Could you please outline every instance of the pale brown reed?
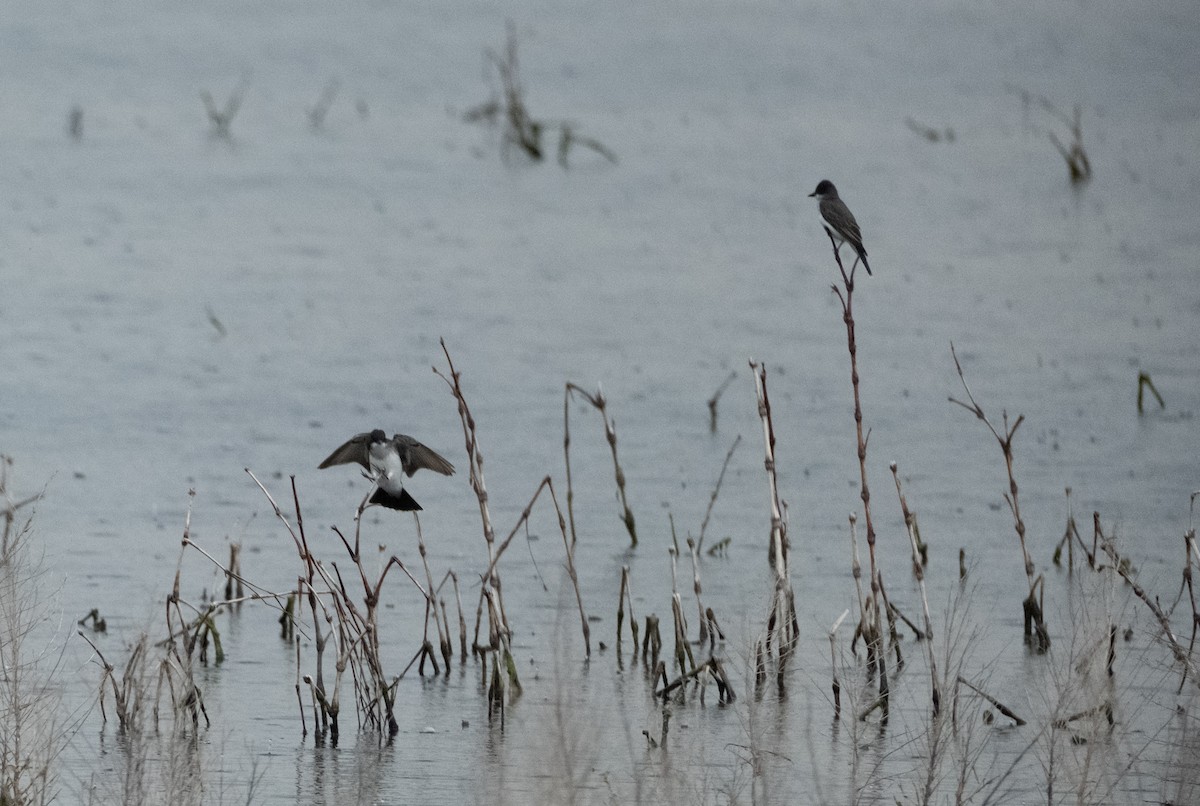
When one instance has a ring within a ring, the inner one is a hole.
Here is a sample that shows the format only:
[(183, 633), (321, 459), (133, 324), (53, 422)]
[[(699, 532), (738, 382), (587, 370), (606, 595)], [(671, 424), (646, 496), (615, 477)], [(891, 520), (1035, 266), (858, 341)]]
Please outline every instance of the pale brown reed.
[(1040, 589), (1044, 592), (1044, 577), (1035, 575), (1035, 565), (1027, 547), (1026, 528), (1021, 513), (1014, 467), (1013, 440), (1025, 417), (1020, 414), (1010, 427), (1006, 410), (1002, 412), (1003, 434), (994, 426), (974, 397), (967, 383), (953, 344), (951, 342), (951, 352), (960, 381), (967, 396), (969, 404), (950, 396), (949, 401), (962, 407), (982, 421), (996, 440), (1003, 454), (1009, 483), (1009, 487), (1004, 496), (1013, 518), (1014, 526), (1018, 539), (1027, 580), (1027, 596), (1023, 601), (1025, 641), (1041, 654), (1050, 648), (1050, 636), (1043, 619), (1043, 605), (1038, 595)]
[(766, 367), (750, 360), (750, 366), (755, 383), (758, 411), (763, 428), (766, 472), (770, 507), (770, 536), (767, 559), (774, 571), (772, 601), (768, 616), (765, 639), (756, 652), (756, 680), (760, 681), (765, 674), (767, 658), (773, 658), (778, 685), (782, 688), (786, 663), (798, 637), (799, 630), (794, 604), (794, 592), (791, 587), (788, 563), (790, 545), (784, 507), (779, 497), (776, 472), (775, 437), (767, 388)]
[(918, 584), (923, 608), (924, 628), (922, 636), (930, 672), (931, 686), (932, 719), (936, 720), (940, 713), (941, 697), (941, 685), (937, 669), (937, 663), (933, 643), (934, 635), (925, 583), (924, 565), (921, 560), (921, 555), (915, 525), (915, 513), (911, 511), (902, 489), (896, 462), (891, 462), (890, 466), (910, 543), (913, 573)]
[[(870, 566), (870, 623), (860, 622), (856, 634), (866, 638), (868, 657), (868, 669), (878, 671), (879, 697), (873, 706), (881, 709), (883, 723), (888, 722), (890, 694), (885, 654), (882, 645), (883, 628), (882, 619), (884, 613), (891, 614), (883, 589), (882, 575), (876, 561), (876, 535), (872, 513), (866, 461), (870, 432), (864, 431), (857, 349), (856, 327), (853, 315), (853, 298), (857, 268), (861, 261), (857, 256), (848, 273), (841, 260), (839, 246), (831, 231), (825, 227), (842, 281), (841, 287), (834, 283), (831, 287), (841, 305), (846, 333), (850, 362), (856, 432), (856, 449), (860, 474), (860, 496), (863, 507)], [(893, 648), (899, 653), (899, 645), (893, 642)]]
[(573, 508), (574, 495), (570, 464), (569, 403), (574, 393), (578, 393), (600, 413), (605, 433), (605, 437), (612, 454), (617, 495), (622, 511), (620, 517), (631, 539), (631, 547), (636, 547), (638, 542), (634, 516), (628, 502), (626, 492), (626, 478), (618, 457), (615, 423), (608, 415), (607, 402), (602, 390), (598, 388), (595, 394), (589, 393), (576, 384), (569, 382), (565, 384), (564, 399), (564, 449), (567, 483), (567, 505), (571, 529), (571, 539), (573, 544), (576, 536)]

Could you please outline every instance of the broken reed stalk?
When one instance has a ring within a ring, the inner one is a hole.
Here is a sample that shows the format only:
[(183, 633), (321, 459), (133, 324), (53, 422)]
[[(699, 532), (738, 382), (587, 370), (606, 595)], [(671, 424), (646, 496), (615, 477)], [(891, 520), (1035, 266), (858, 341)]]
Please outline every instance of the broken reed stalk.
[(1011, 512), (1022, 555), (1028, 590), (1023, 603), (1025, 614), (1025, 641), (1040, 654), (1044, 653), (1050, 648), (1050, 637), (1044, 622), (1041, 606), (1035, 595), (1037, 584), (1034, 576), (1035, 566), (1027, 548), (1025, 524), (1021, 515), (1017, 484), (1014, 472), (1014, 457), (1012, 443), (1017, 431), (1024, 420), (1024, 416), (1020, 414), (1010, 427), (1006, 410), (1002, 412), (1004, 434), (997, 430), (975, 399), (967, 383), (953, 344), (951, 342), (951, 352), (960, 381), (970, 404), (949, 396), (949, 401), (962, 407), (982, 421), (996, 440), (1003, 454), (1010, 487), (1004, 496)]
[(471, 486), (476, 495), (480, 510), (484, 538), (487, 544), (489, 559), (488, 577), (495, 573), (496, 552), (495, 547), (495, 534), (491, 519), (486, 486), (483, 473), (483, 456), (478, 444), (476, 425), (461, 387), (461, 374), (455, 369), (444, 339), (439, 340), (449, 368), (449, 377), (434, 366), (433, 372), (446, 382), (457, 402), (458, 412), (463, 428), (466, 450), (469, 460), (469, 474)]
[(768, 558), (774, 573), (774, 586), (771, 606), (768, 617), (765, 650), (767, 656), (771, 655), (772, 637), (778, 650), (775, 656), (777, 675), (781, 683), (786, 660), (798, 637), (798, 625), (794, 608), (794, 593), (791, 588), (788, 564), (789, 541), (784, 510), (779, 497), (776, 472), (775, 439), (766, 380), (766, 367), (750, 360), (749, 364), (754, 377), (758, 410), (763, 429), (765, 457), (764, 466), (766, 470), (771, 518)]
[[(589, 393), (573, 382), (566, 382), (564, 394), (564, 452), (566, 457), (568, 486), (568, 511), (572, 513), (573, 501), (573, 489), (571, 485), (568, 420), (569, 414), (569, 401), (573, 393), (578, 393), (601, 414), (606, 440), (610, 448), (613, 460), (618, 500), (622, 508), (621, 519), (631, 539), (631, 547), (636, 547), (638, 542), (634, 516), (628, 504), (625, 486), (625, 474), (619, 462), (615, 426), (615, 421), (609, 418), (607, 410), (607, 400), (599, 386), (595, 394)], [(573, 513), (571, 517), (573, 543), (575, 538)]]
[(1138, 375), (1137, 408), (1138, 415), (1142, 415), (1144, 412), (1143, 402), (1144, 390), (1148, 388), (1157, 401), (1161, 409), (1165, 409), (1165, 401), (1154, 385), (1148, 373), (1141, 371)]
[(622, 570), (620, 588), (618, 598), (616, 649), (619, 663), (621, 659), (622, 637), (622, 628), (625, 616), (626, 606), (628, 606), (629, 624), (632, 640), (633, 650), (631, 662), (636, 663), (638, 655), (638, 626), (632, 603), (629, 575), (629, 565), (623, 565)]
[(554, 508), (564, 545), (567, 571), (572, 583), (581, 620), (581, 629), (585, 643), (586, 657), (590, 660), (591, 651), (590, 640), (590, 629), (582, 600), (577, 573), (574, 562), (574, 542), (568, 540), (566, 525), (555, 491), (551, 478), (546, 475), (545, 483), (549, 489)]
[(0, 556), (8, 556), (10, 549), (10, 539), (12, 532), (12, 527), (18, 510), (41, 499), (42, 493), (35, 494), (19, 501), (14, 501), (8, 486), (8, 468), (12, 466), (13, 460), (8, 456), (0, 453), (0, 509), (0, 513), (3, 517), (4, 523), (3, 533), (0, 537)]
[[(688, 682), (702, 677), (712, 680), (717, 685), (720, 705), (726, 705), (736, 700), (736, 695), (720, 660), (715, 657), (711, 657), (703, 663), (682, 674), (675, 681), (667, 682), (664, 670), (663, 688), (655, 693), (665, 700), (673, 691), (681, 687)], [(704, 696), (702, 687), (701, 692), (702, 702)], [(664, 740), (665, 738), (665, 724), (664, 726)]]
[(1066, 487), (1065, 491), (1067, 502), (1067, 520), (1063, 536), (1056, 546), (1052, 560), (1056, 566), (1061, 566), (1061, 559), (1064, 546), (1067, 551), (1067, 571), (1072, 573), (1074, 566), (1074, 551), (1075, 545), (1077, 541), (1088, 558), (1090, 567), (1095, 570), (1095, 557), (1084, 545), (1073, 514), (1072, 491), (1071, 487)]
[[(1186, 588), (1192, 613), (1192, 629), (1187, 651), (1190, 658), (1195, 647), (1198, 630), (1200, 630), (1200, 607), (1198, 607), (1194, 584), (1193, 559), (1200, 565), (1200, 549), (1197, 545), (1195, 528), (1189, 525), (1189, 529), (1183, 534), (1185, 559), (1180, 591), (1175, 604), (1177, 604)], [(1185, 667), (1178, 691), (1181, 692), (1187, 677), (1187, 667)], [(1196, 496), (1200, 496), (1200, 492), (1195, 492), (1191, 497), (1193, 507)], [(1170, 610), (1174, 611), (1174, 603)]]
[(733, 455), (741, 441), (741, 435), (738, 434), (727, 452), (722, 467), (706, 508), (705, 514), (701, 524), (697, 541), (696, 553), (702, 552), (706, 531), (728, 467)]
[(850, 610), (846, 609), (835, 621), (828, 632), (828, 637), (830, 645), (831, 657), (832, 683), (831, 687), (834, 701), (834, 721), (839, 720), (841, 709), (841, 686), (837, 670), (836, 639), (837, 632), (843, 622), (850, 615)]
[(1073, 117), (1069, 117), (1042, 96), (1038, 96), (1043, 107), (1053, 115), (1059, 118), (1070, 130), (1071, 142), (1067, 147), (1052, 131), (1048, 133), (1049, 138), (1064, 160), (1068, 168), (1071, 184), (1077, 185), (1088, 181), (1092, 175), (1092, 168), (1082, 141), (1081, 109), (1077, 104), (1074, 108)]
[(859, 372), (857, 361), (856, 327), (853, 315), (853, 295), (855, 288), (855, 275), (861, 260), (856, 256), (848, 273), (840, 257), (840, 247), (831, 230), (825, 227), (843, 285), (832, 284), (831, 289), (838, 298), (842, 311), (850, 363), (856, 437), (856, 450), (860, 474), (860, 496), (863, 507), (870, 566), (870, 586), (872, 606), (875, 622), (868, 636), (868, 655), (871, 655), (872, 645), (870, 641), (875, 641), (875, 657), (878, 663), (880, 702), (884, 723), (889, 715), (889, 688), (887, 680), (886, 659), (882, 650), (882, 608), (879, 600), (882, 582), (876, 559), (876, 534), (872, 514), (866, 462), (870, 431), (864, 431)]
[(704, 615), (708, 627), (709, 643), (709, 652), (711, 656), (715, 651), (715, 642), (719, 639), (722, 643), (727, 639), (721, 628), (711, 607), (706, 607)]
[[(476, 425), (461, 387), (461, 375), (455, 368), (444, 339), (439, 339), (449, 370), (448, 376), (435, 366), (432, 371), (446, 382), (457, 403), (457, 408), (463, 430), (466, 450), (469, 461), (469, 477), (471, 486), (476, 495), (480, 511), (484, 538), (488, 553), (488, 567), (482, 578), (483, 583), (476, 615), (475, 639), (473, 643), (474, 651), (502, 649), (507, 646), (511, 631), (506, 621), (498, 590), (500, 586), (496, 567), (500, 554), (497, 550), (483, 471), (483, 456), (478, 444)], [(503, 641), (489, 640), (487, 647), (481, 645), (478, 638), (482, 617), (483, 604), (487, 600), (489, 609), (489, 631), (503, 636)], [(523, 514), (522, 521), (528, 516)]]
[[(892, 604), (888, 595), (883, 576), (879, 572), (879, 592), (888, 624), (889, 647), (896, 655), (896, 668), (897, 672), (903, 668), (904, 664), (902, 649), (897, 630), (897, 619), (903, 620), (911, 628), (919, 641), (923, 633)], [(881, 689), (886, 689), (885, 681), (881, 681)]]
[(890, 466), (910, 543), (912, 555), (913, 574), (917, 580), (923, 606), (924, 628), (924, 640), (930, 672), (931, 684), (932, 719), (936, 720), (940, 714), (941, 689), (933, 643), (933, 631), (924, 576), (924, 567), (915, 531), (915, 515), (909, 508), (901, 487), (897, 463), (893, 461)]
[(222, 109), (218, 109), (212, 95), (206, 90), (200, 91), (200, 97), (205, 108), (207, 116), (213, 127), (210, 135), (216, 138), (229, 139), (231, 135), (231, 125), (239, 110), (246, 90), (249, 84), (248, 79), (243, 78), (234, 89)]
[[(199, 618), (190, 624), (183, 616), (180, 592), (180, 584), (183, 556), (190, 542), (190, 523), (195, 490), (189, 490), (183, 535), (172, 591), (165, 602), (167, 638), (166, 645), (167, 657), (160, 665), (159, 681), (168, 684), (176, 716), (190, 715), (194, 727), (198, 727), (199, 716), (203, 714), (207, 726), (211, 724), (204, 704), (202, 692), (195, 681), (193, 662), (198, 646), (203, 642), (206, 647), (208, 634), (217, 634), (217, 650), (220, 654), (219, 636), (210, 617)], [(173, 626), (174, 621), (178, 623), (178, 634)], [(174, 640), (177, 633), (181, 641)], [(173, 664), (166, 661), (173, 658)]]
[(736, 377), (736, 371), (731, 371), (707, 402), (710, 418), (710, 433), (714, 434), (717, 432), (718, 414), (718, 406), (719, 400), (726, 389)]
[(1017, 727), (1024, 726), (1026, 722), (1009, 708), (986, 692), (973, 684), (960, 675), (956, 677), (959, 683), (969, 688), (988, 702), (1005, 716), (1014, 722)]
[(457, 574), (450, 570), (449, 574), (452, 581), (456, 603), (459, 627), (460, 639), (460, 663), (465, 665), (468, 657), (467, 644), (467, 630)]
[(323, 126), (326, 116), (336, 97), (340, 84), (336, 77), (330, 79), (323, 88), (314, 106), (306, 110), (310, 126), (315, 131), (320, 130)]
[(660, 657), (662, 643), (659, 628), (659, 619), (655, 614), (649, 614), (645, 620), (645, 631), (642, 641), (642, 654), (643, 664), (648, 668), (655, 668), (661, 664)]
[(1183, 670), (1184, 679), (1190, 674), (1195, 684), (1200, 687), (1200, 672), (1194, 659), (1190, 653), (1190, 647), (1186, 650), (1176, 636), (1172, 627), (1169, 614), (1163, 610), (1156, 597), (1150, 597), (1137, 581), (1132, 578), (1132, 564), (1120, 555), (1111, 539), (1103, 539), (1100, 547), (1109, 558), (1112, 569), (1124, 580), (1136, 597), (1146, 605), (1158, 622), (1163, 636), (1176, 660)]
[(229, 564), (226, 571), (225, 600), (244, 597), (244, 587), (241, 575), (240, 556), (241, 544), (231, 542), (229, 546), (230, 552)]
[(531, 117), (526, 109), (520, 82), (516, 31), (514, 25), (510, 19), (506, 24), (506, 43), (505, 52), (502, 57), (489, 49), (487, 53), (494, 64), (500, 76), (504, 97), (504, 109), (508, 126), (505, 131), (505, 141), (515, 143), (529, 156), (535, 160), (540, 160), (544, 157), (541, 142), (542, 124)]
[(850, 512), (848, 518), (850, 530), (851, 558), (851, 569), (856, 591), (856, 601), (858, 605), (858, 629), (860, 632), (866, 623), (867, 615), (867, 607), (863, 592), (861, 576), (862, 572), (857, 540), (857, 523), (858, 517), (856, 512)]
[(424, 567), (426, 578), (424, 632), (421, 652), (422, 659), (418, 667), (418, 674), (424, 677), (424, 662), (427, 657), (432, 664), (434, 677), (439, 674), (438, 664), (428, 637), (428, 627), (431, 615), (437, 630), (439, 647), (446, 663), (446, 676), (450, 673), (448, 656), (449, 652), (449, 640), (437, 613), (438, 608), (434, 584), (418, 515), (414, 510), (413, 515), (418, 538), (418, 551)]
[(118, 724), (122, 731), (132, 731), (135, 727), (135, 720), (143, 703), (136, 689), (140, 687), (143, 674), (143, 662), (146, 651), (147, 643), (144, 635), (135, 645), (126, 662), (124, 670), (119, 681), (116, 674), (115, 666), (107, 660), (97, 645), (81, 630), (77, 630), (77, 634), (92, 647), (102, 671), (98, 699), (103, 724), (107, 724), (106, 698), (106, 682), (111, 689)]
[(674, 628), (675, 648), (675, 660), (681, 674), (685, 673), (689, 668), (694, 670), (696, 666), (690, 643), (687, 638), (686, 631), (686, 622), (683, 612), (680, 594), (676, 591), (672, 596), (672, 608)]
[(699, 629), (698, 643), (702, 646), (708, 641), (708, 621), (706, 617), (705, 610), (701, 600), (702, 588), (700, 577), (697, 546), (696, 541), (689, 536), (686, 541), (689, 552), (693, 574), (693, 589), (698, 613)]

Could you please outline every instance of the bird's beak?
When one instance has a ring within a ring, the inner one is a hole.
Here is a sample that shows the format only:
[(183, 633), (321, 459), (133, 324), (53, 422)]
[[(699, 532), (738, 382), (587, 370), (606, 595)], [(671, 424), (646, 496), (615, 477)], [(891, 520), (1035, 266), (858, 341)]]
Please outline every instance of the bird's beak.
[(816, 197), (816, 193), (815, 191), (812, 193), (808, 194), (808, 197), (813, 198), (811, 197)]

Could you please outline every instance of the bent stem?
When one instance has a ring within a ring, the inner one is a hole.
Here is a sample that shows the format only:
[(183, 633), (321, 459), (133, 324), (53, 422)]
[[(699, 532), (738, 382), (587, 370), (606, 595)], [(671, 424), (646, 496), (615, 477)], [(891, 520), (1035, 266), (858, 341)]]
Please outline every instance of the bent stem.
[(571, 480), (569, 448), (570, 441), (569, 430), (569, 409), (568, 405), (573, 393), (578, 393), (600, 413), (605, 431), (605, 437), (612, 454), (618, 499), (622, 509), (621, 519), (631, 539), (631, 547), (636, 548), (638, 541), (635, 524), (634, 516), (628, 503), (625, 486), (625, 476), (618, 459), (615, 421), (611, 420), (607, 411), (607, 401), (601, 389), (594, 394), (588, 392), (576, 384), (569, 382), (565, 384), (564, 399), (564, 450), (568, 488), (567, 495), (567, 503), (571, 529), (571, 541), (575, 542), (575, 530), (573, 514), (573, 490)]
[(982, 421), (996, 440), (1003, 454), (1009, 483), (1009, 490), (1004, 496), (1011, 512), (1023, 559), (1023, 564), (1027, 579), (1027, 595), (1022, 604), (1024, 612), (1025, 641), (1040, 654), (1044, 653), (1050, 648), (1050, 637), (1044, 622), (1042, 608), (1037, 596), (1038, 581), (1034, 576), (1035, 566), (1027, 548), (1026, 529), (1021, 513), (1014, 469), (1013, 439), (1025, 416), (1020, 414), (1010, 427), (1006, 410), (1002, 412), (1003, 434), (994, 426), (974, 397), (967, 383), (953, 343), (951, 343), (951, 351), (958, 376), (970, 404), (949, 396), (949, 401), (962, 407)]

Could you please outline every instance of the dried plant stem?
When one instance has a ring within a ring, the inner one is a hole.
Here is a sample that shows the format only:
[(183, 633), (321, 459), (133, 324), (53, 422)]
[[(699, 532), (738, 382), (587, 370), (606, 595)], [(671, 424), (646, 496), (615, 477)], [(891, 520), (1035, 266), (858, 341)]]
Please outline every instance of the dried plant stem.
[(212, 95), (206, 90), (201, 91), (200, 96), (208, 118), (213, 127), (211, 133), (213, 137), (227, 139), (231, 136), (231, 125), (239, 110), (249, 83), (247, 78), (243, 77), (226, 101), (223, 108), (218, 109)]
[[(576, 384), (569, 382), (565, 384), (564, 399), (564, 452), (566, 456), (568, 487), (567, 499), (569, 512), (573, 512), (573, 489), (571, 485), (569, 450), (570, 443), (568, 425), (569, 408), (568, 404), (573, 393), (578, 393), (600, 413), (604, 427), (606, 440), (610, 448), (613, 460), (617, 497), (622, 509), (621, 519), (630, 537), (632, 547), (636, 547), (638, 542), (634, 516), (628, 503), (626, 492), (626, 479), (618, 457), (615, 423), (607, 414), (607, 401), (602, 390), (598, 388), (595, 394), (589, 393)], [(573, 513), (570, 517), (572, 528), (572, 543), (575, 538)]]
[(1035, 566), (1027, 548), (1025, 524), (1021, 515), (1017, 484), (1014, 472), (1013, 438), (1025, 418), (1020, 414), (1010, 427), (1006, 410), (1002, 414), (1004, 434), (997, 430), (975, 399), (967, 383), (953, 344), (951, 342), (951, 351), (956, 370), (968, 399), (969, 404), (952, 397), (948, 400), (969, 411), (982, 421), (995, 438), (1003, 454), (1010, 487), (1004, 496), (1013, 518), (1015, 530), (1018, 538), (1028, 585), (1027, 596), (1023, 602), (1025, 614), (1025, 641), (1042, 654), (1050, 648), (1050, 637), (1043, 618), (1041, 604), (1035, 596), (1037, 583), (1034, 577)]
[(686, 541), (689, 551), (693, 575), (693, 589), (698, 613), (699, 629), (698, 643), (702, 645), (708, 641), (708, 622), (701, 598), (702, 590), (699, 567), (698, 554), (696, 541), (689, 537)]
[(728, 376), (727, 376), (707, 402), (710, 418), (710, 432), (715, 434), (717, 430), (718, 416), (718, 408), (719, 400), (726, 389), (736, 377), (736, 371), (731, 370)]
[(478, 443), (475, 422), (461, 387), (461, 374), (455, 369), (444, 339), (440, 343), (449, 368), (449, 375), (444, 374), (435, 367), (433, 371), (447, 383), (458, 404), (458, 411), (463, 428), (466, 450), (469, 460), (469, 473), (471, 486), (476, 495), (480, 510), (484, 538), (488, 549), (489, 563), (488, 578), (494, 573), (497, 556), (495, 545), (495, 534), (491, 519), (486, 486), (483, 473), (483, 456)]
[(728, 704), (736, 700), (736, 695), (725, 673), (723, 665), (720, 660), (714, 657), (707, 660), (698, 666), (694, 666), (691, 670), (683, 673), (676, 680), (669, 682), (663, 677), (663, 688), (655, 694), (665, 699), (672, 692), (690, 681), (706, 675), (712, 679), (717, 685), (721, 704)]
[(681, 674), (689, 669), (695, 669), (696, 665), (689, 641), (686, 636), (686, 622), (683, 612), (680, 594), (676, 592), (672, 596), (672, 608), (674, 628), (675, 648), (675, 660)]
[(728, 450), (716, 483), (709, 499), (696, 543), (696, 553), (702, 551), (706, 531), (726, 473), (731, 459), (741, 441), (741, 437), (739, 433)]
[(8, 469), (12, 464), (12, 460), (8, 455), (0, 454), (0, 515), (4, 520), (4, 526), (2, 536), (0, 536), (0, 556), (8, 556), (10, 549), (10, 539), (12, 531), (12, 526), (18, 510), (35, 502), (41, 498), (41, 492), (18, 501), (13, 501), (8, 483)]
[(657, 667), (661, 662), (659, 658), (662, 644), (659, 628), (659, 620), (657, 615), (651, 614), (646, 617), (645, 624), (645, 631), (642, 641), (642, 652), (643, 664), (649, 667)]
[(572, 583), (581, 620), (581, 629), (584, 640), (587, 659), (591, 658), (590, 630), (580, 590), (578, 578), (574, 562), (574, 543), (568, 539), (564, 517), (558, 502), (552, 481), (548, 475), (544, 481), (550, 492), (565, 550), (567, 572)]
[(1053, 557), (1053, 561), (1056, 566), (1061, 565), (1061, 557), (1064, 546), (1067, 551), (1067, 567), (1069, 572), (1074, 570), (1074, 550), (1076, 542), (1087, 557), (1090, 569), (1096, 570), (1096, 558), (1093, 552), (1086, 547), (1079, 532), (1073, 513), (1073, 506), (1071, 496), (1072, 492), (1071, 487), (1066, 487), (1066, 494), (1068, 509), (1068, 515), (1063, 537), (1056, 546)]
[[(447, 362), (449, 375), (434, 367), (433, 371), (447, 383), (455, 399), (463, 429), (466, 450), (469, 460), (469, 479), (479, 505), (484, 537), (488, 553), (488, 566), (481, 578), (483, 583), (476, 615), (476, 625), (473, 651), (480, 654), (499, 652), (499, 656), (493, 662), (493, 674), (488, 686), (489, 702), (500, 707), (503, 721), (503, 702), (508, 688), (504, 683), (505, 675), (501, 675), (499, 668), (501, 664), (511, 670), (518, 692), (520, 683), (515, 680), (516, 667), (511, 658), (510, 640), (511, 632), (502, 603), (502, 588), (496, 566), (503, 549), (514, 536), (519, 525), (527, 519), (533, 501), (526, 509), (518, 523), (502, 547), (497, 549), (483, 470), (483, 456), (478, 443), (476, 425), (461, 386), (461, 375), (455, 368), (444, 339), (440, 343)], [(488, 611), (489, 639), (487, 646), (480, 645), (479, 636), (483, 607), (486, 601)]]
[(115, 666), (108, 661), (102, 652), (86, 633), (77, 629), (77, 634), (91, 646), (99, 661), (102, 670), (98, 699), (103, 722), (107, 723), (105, 684), (110, 684), (118, 723), (122, 730), (132, 730), (136, 707), (140, 707), (140, 703), (135, 697), (135, 689), (141, 674), (141, 661), (147, 645), (144, 640), (137, 643), (126, 662), (125, 670), (119, 682), (115, 673)]
[(452, 581), (456, 603), (460, 635), (460, 663), (465, 664), (468, 656), (467, 645), (467, 629), (463, 609), (457, 574), (450, 570), (449, 575)]
[[(1172, 612), (1186, 589), (1191, 609), (1191, 635), (1187, 649), (1188, 657), (1192, 656), (1200, 626), (1200, 607), (1198, 607), (1194, 584), (1194, 560), (1200, 565), (1200, 549), (1197, 545), (1195, 528), (1190, 526), (1183, 536), (1185, 559), (1180, 591), (1175, 604), (1172, 604)], [(1188, 668), (1186, 665), (1180, 681), (1179, 690), (1181, 692), (1188, 675)], [(1200, 492), (1192, 494), (1192, 504)]]
[(418, 668), (418, 674), (423, 675), (424, 661), (427, 657), (432, 663), (434, 676), (438, 675), (439, 669), (428, 635), (428, 626), (431, 616), (437, 630), (439, 647), (446, 665), (445, 675), (449, 675), (449, 646), (448, 631), (444, 631), (442, 622), (438, 616), (438, 607), (432, 574), (429, 566), (426, 547), (424, 543), (418, 515), (413, 512), (418, 538), (418, 550), (424, 567), (427, 585), (424, 627), (425, 631), (422, 648), (422, 660)]
[(924, 568), (920, 555), (915, 529), (915, 514), (910, 510), (902, 490), (896, 462), (891, 462), (890, 466), (910, 543), (912, 555), (913, 574), (917, 581), (922, 600), (924, 623), (924, 631), (923, 635), (931, 681), (932, 720), (936, 720), (940, 714), (941, 691), (936, 659), (933, 644), (933, 631), (924, 576)]
[(776, 472), (775, 439), (766, 380), (766, 368), (751, 360), (750, 366), (755, 382), (758, 411), (763, 428), (765, 457), (764, 464), (766, 470), (771, 518), (768, 558), (774, 573), (774, 586), (771, 606), (768, 617), (765, 647), (766, 654), (770, 657), (773, 637), (777, 648), (776, 671), (780, 684), (786, 661), (798, 637), (798, 625), (794, 608), (794, 593), (791, 588), (788, 564), (789, 544), (784, 508), (779, 498)]
[(628, 609), (633, 648), (632, 662), (636, 662), (638, 647), (638, 630), (631, 599), (629, 576), (629, 565), (624, 565), (622, 569), (619, 593), (616, 626), (616, 650), (619, 663), (622, 655), (622, 634), (627, 604)]
[(831, 687), (834, 701), (834, 722), (840, 718), (841, 708), (841, 686), (838, 674), (836, 651), (836, 638), (837, 632), (843, 622), (850, 615), (850, 610), (846, 609), (835, 621), (828, 632), (831, 656), (832, 683)]
[(961, 684), (969, 688), (983, 698), (999, 711), (1005, 716), (1013, 721), (1018, 727), (1026, 724), (1025, 720), (1020, 717), (1009, 708), (984, 691), (961, 676), (957, 676), (957, 681)]
[(541, 141), (542, 123), (533, 119), (529, 114), (525, 106), (519, 76), (519, 67), (515, 26), (510, 19), (505, 26), (507, 32), (505, 53), (502, 57), (489, 49), (487, 53), (496, 67), (501, 79), (504, 95), (504, 105), (508, 126), (505, 132), (506, 141), (516, 144), (532, 158), (540, 161), (543, 156)]
[(839, 245), (830, 229), (826, 228), (842, 282), (841, 286), (834, 284), (830, 287), (838, 299), (842, 310), (850, 362), (856, 436), (856, 450), (860, 474), (860, 496), (863, 507), (870, 568), (871, 611), (874, 617), (874, 624), (865, 630), (860, 623), (860, 630), (867, 640), (868, 658), (874, 657), (877, 664), (880, 696), (877, 705), (882, 711), (884, 723), (888, 720), (890, 699), (885, 655), (882, 649), (882, 613), (884, 609), (880, 602), (882, 581), (876, 560), (876, 534), (872, 514), (866, 461), (870, 432), (864, 430), (859, 371), (857, 361), (856, 327), (853, 314), (853, 296), (855, 288), (855, 276), (860, 260), (857, 256), (848, 273), (840, 257)]
[(1154, 385), (1148, 373), (1141, 371), (1138, 375), (1137, 410), (1139, 415), (1144, 414), (1144, 391), (1148, 388), (1158, 403), (1161, 409), (1165, 409), (1165, 401)]
[[(193, 673), (193, 660), (200, 643), (216, 630), (210, 617), (197, 618), (189, 628), (181, 610), (180, 582), (183, 556), (190, 541), (190, 523), (195, 490), (189, 490), (189, 497), (179, 558), (172, 590), (165, 603), (167, 632), (170, 637), (177, 634), (172, 622), (178, 622), (180, 642), (168, 637), (167, 648), (167, 657), (160, 665), (160, 681), (165, 678), (170, 686), (173, 705), (178, 716), (190, 715), (194, 726), (198, 726), (199, 715), (203, 714), (206, 725), (210, 724), (200, 688), (195, 681)], [(179, 686), (178, 693), (175, 686), (177, 675)]]
[(315, 104), (306, 111), (310, 126), (314, 131), (322, 128), (326, 117), (336, 97), (340, 83), (336, 77), (330, 79), (324, 86)]
[(858, 621), (860, 632), (866, 622), (867, 614), (867, 608), (863, 592), (861, 576), (862, 576), (862, 569), (859, 555), (857, 539), (857, 513), (851, 512), (848, 517), (850, 529), (850, 539), (852, 556), (851, 561), (851, 569), (856, 589), (856, 600), (858, 604)]
[(1194, 660), (1176, 636), (1171, 624), (1169, 616), (1158, 603), (1157, 597), (1151, 598), (1133, 577), (1131, 564), (1119, 554), (1112, 540), (1101, 540), (1101, 548), (1109, 558), (1113, 569), (1125, 582), (1136, 597), (1145, 604), (1159, 624), (1162, 636), (1166, 641), (1173, 655), (1183, 670), (1185, 678), (1190, 673), (1196, 686), (1200, 686), (1200, 677)]

